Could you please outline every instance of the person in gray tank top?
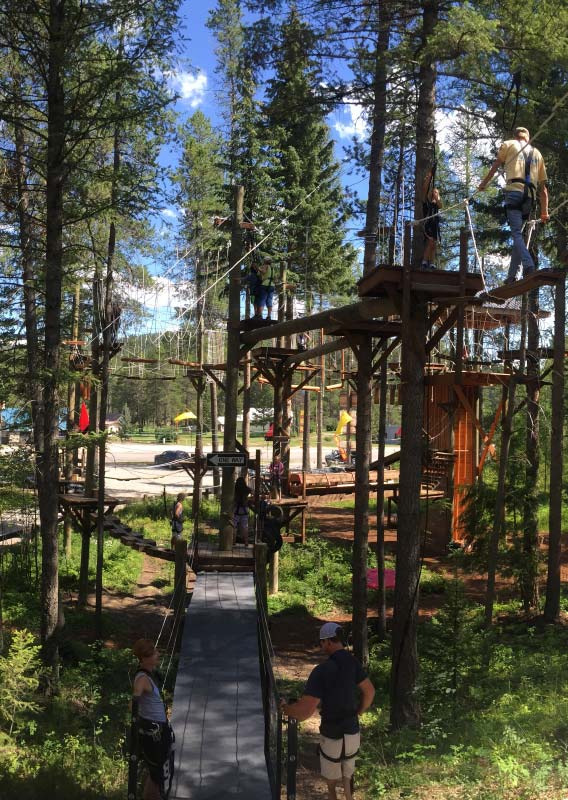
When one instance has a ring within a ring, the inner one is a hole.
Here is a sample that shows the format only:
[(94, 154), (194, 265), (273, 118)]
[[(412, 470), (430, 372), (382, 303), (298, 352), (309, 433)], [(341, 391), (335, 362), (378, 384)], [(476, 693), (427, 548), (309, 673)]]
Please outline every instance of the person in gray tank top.
[(133, 698), (137, 701), (139, 746), (142, 757), (148, 769), (148, 773), (144, 787), (144, 800), (158, 800), (167, 795), (166, 786), (170, 785), (173, 774), (173, 733), (168, 721), (165, 707), (154, 671), (159, 662), (160, 656), (152, 641), (147, 639), (140, 639), (133, 645), (133, 652), (139, 662), (133, 685)]

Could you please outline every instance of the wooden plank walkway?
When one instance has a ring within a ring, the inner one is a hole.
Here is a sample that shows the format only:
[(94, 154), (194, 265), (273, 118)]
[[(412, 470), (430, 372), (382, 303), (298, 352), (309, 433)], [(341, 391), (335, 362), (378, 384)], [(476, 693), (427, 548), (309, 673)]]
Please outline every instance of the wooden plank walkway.
[(170, 799), (175, 800), (232, 800), (236, 797), (248, 800), (270, 800), (271, 795), (264, 753), (264, 722), (260, 681), (256, 622), (257, 614), (252, 573), (199, 573), (192, 600), (187, 610), (173, 701), (172, 722), (176, 738), (175, 772)]

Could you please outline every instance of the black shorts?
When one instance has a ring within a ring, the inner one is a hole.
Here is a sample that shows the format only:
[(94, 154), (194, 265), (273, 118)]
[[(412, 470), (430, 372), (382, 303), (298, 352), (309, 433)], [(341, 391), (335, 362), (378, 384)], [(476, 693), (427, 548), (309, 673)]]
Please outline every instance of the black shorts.
[(173, 734), (169, 723), (159, 723), (140, 718), (138, 731), (139, 739), (140, 755), (147, 767), (151, 780), (163, 789), (166, 782), (173, 773), (173, 763), (170, 767), (170, 753), (172, 752)]

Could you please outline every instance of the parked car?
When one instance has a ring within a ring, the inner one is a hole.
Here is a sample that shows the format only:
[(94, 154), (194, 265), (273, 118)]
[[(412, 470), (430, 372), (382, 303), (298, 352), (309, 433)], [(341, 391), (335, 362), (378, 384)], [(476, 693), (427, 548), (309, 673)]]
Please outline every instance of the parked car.
[(181, 467), (176, 462), (183, 460), (190, 459), (190, 453), (183, 450), (166, 450), (154, 457), (154, 464), (157, 466), (164, 466), (171, 469), (177, 469)]

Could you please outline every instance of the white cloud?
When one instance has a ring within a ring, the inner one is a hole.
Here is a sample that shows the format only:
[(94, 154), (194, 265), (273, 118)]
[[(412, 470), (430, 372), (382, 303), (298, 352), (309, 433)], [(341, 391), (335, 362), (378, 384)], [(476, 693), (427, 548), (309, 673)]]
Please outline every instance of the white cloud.
[(361, 105), (357, 104), (351, 104), (347, 107), (349, 114), (349, 123), (339, 122), (335, 123), (334, 128), (341, 138), (356, 138), (361, 139), (367, 137), (367, 113)]
[(177, 219), (178, 215), (178, 212), (173, 209), (168, 208), (164, 208), (160, 210), (162, 215), (163, 216), (170, 219)]
[(187, 101), (192, 108), (196, 108), (203, 102), (208, 83), (208, 78), (206, 72), (200, 71), (195, 74), (187, 72), (175, 72), (170, 74), (170, 80), (176, 92), (178, 92), (183, 100)]

